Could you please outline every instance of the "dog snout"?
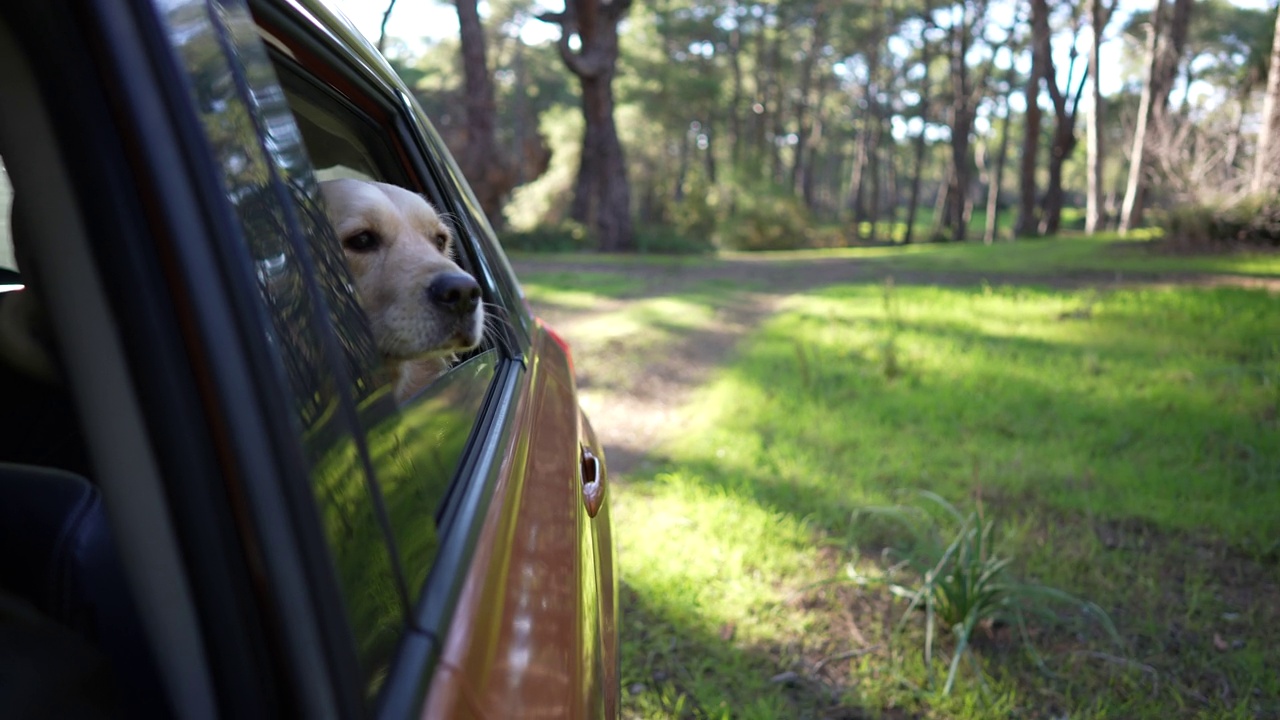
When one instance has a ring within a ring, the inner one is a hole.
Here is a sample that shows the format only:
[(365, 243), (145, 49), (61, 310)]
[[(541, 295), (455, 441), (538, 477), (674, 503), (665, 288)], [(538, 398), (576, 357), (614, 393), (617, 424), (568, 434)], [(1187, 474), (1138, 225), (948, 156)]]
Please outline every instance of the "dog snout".
[(481, 293), (478, 283), (469, 275), (461, 273), (446, 273), (433, 279), (428, 286), (427, 291), (428, 299), (439, 307), (460, 315), (465, 315), (474, 311), (479, 303)]

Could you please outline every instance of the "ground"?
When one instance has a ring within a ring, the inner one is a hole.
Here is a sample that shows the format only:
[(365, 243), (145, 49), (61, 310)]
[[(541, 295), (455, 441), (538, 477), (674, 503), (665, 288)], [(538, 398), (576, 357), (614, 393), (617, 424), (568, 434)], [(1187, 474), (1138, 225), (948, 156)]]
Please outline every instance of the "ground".
[[(516, 258), (533, 305), (573, 345), (582, 401), (605, 445), (615, 493), (624, 578), (624, 665), (629, 717), (1270, 717), (1280, 713), (1280, 685), (1263, 668), (1275, 663), (1277, 564), (1274, 524), (1280, 458), (1274, 448), (1280, 351), (1275, 344), (1277, 264), (1273, 258), (1168, 259), (1079, 242), (995, 251), (988, 249), (633, 260), (585, 256)], [(889, 631), (903, 610), (886, 589), (881, 541), (854, 518), (890, 485), (928, 489), (1000, 514), (1017, 571), (1097, 602), (1116, 620), (1125, 644), (1117, 649), (1089, 630), (1060, 630), (1069, 612), (1033, 632), (1056, 669), (1052, 681), (1030, 667), (1010, 628), (990, 625), (978, 639), (984, 683), (945, 698), (924, 684), (930, 673)]]

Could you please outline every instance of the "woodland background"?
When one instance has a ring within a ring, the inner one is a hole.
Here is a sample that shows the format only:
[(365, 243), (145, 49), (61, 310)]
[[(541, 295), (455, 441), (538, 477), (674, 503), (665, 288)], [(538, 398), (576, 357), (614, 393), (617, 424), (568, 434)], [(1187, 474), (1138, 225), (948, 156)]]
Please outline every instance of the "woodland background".
[[(457, 1), (458, 35), (402, 39), (383, 34), (377, 41), (433, 117), (510, 248), (670, 252), (843, 246), (879, 242), (994, 241), (1074, 230), (1124, 232), (1155, 223), (1184, 243), (1277, 242), (1277, 144), (1266, 140), (1280, 135), (1280, 86), (1275, 3), (1177, 0), (1123, 4), (1116, 0), (1030, 0), (696, 1), (570, 0), (563, 10), (524, 0), (495, 0), (481, 7), (475, 0)], [(384, 22), (411, 3), (391, 1), (383, 11)]]

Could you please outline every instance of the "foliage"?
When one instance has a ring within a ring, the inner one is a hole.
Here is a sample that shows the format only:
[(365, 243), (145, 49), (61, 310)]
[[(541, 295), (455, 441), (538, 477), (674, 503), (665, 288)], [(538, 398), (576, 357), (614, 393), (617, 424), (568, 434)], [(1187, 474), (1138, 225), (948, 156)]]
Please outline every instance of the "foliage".
[(540, 121), (540, 132), (546, 137), (552, 153), (549, 168), (545, 174), (533, 181), (516, 189), (504, 212), (507, 222), (511, 228), (521, 231), (530, 231), (543, 224), (556, 225), (568, 219), (577, 167), (581, 152), (581, 139), (583, 124), (580, 113), (570, 107), (559, 107), (543, 114)]
[(715, 248), (711, 236), (706, 234), (684, 234), (667, 225), (652, 225), (638, 228), (636, 241), (638, 251), (643, 254), (677, 255), (700, 255), (714, 252)]
[(1280, 247), (1280, 194), (1251, 196), (1233, 201), (1224, 201), (1218, 204), (1193, 204), (1171, 209), (1164, 214), (1160, 223), (1165, 232), (1165, 242), (1171, 246), (1191, 249), (1230, 245)]
[(587, 231), (582, 225), (571, 220), (566, 220), (555, 225), (540, 225), (528, 230), (509, 229), (501, 234), (501, 242), (505, 250), (519, 252), (579, 252), (591, 249)]
[(811, 223), (807, 210), (798, 199), (774, 193), (764, 193), (754, 196), (745, 194), (740, 196), (738, 212), (721, 226), (721, 245), (729, 249), (757, 251), (766, 250), (790, 250), (809, 247), (809, 230)]

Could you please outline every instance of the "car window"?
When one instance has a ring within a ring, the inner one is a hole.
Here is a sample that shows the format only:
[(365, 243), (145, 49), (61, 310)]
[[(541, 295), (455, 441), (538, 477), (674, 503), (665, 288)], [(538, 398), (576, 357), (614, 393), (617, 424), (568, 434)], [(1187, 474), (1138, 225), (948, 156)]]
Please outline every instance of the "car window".
[[(455, 360), (453, 367), (392, 413), (362, 412), (362, 420), (411, 596), (416, 601), (437, 554), (440, 512), (462, 459), (500, 359), (491, 337), (477, 350)], [(374, 98), (355, 96), (354, 83), (340, 91), (319, 77), (321, 71), (330, 78), (336, 68), (308, 68), (291, 56), (280, 40), (272, 38), (270, 54), (319, 179), (350, 178), (380, 181), (419, 191), (439, 210), (446, 210), (440, 189), (415, 174), (397, 140), (396, 110), (378, 108)], [(479, 273), (471, 272), (474, 248), (464, 225), (453, 223), (455, 261), (479, 280), (487, 299), (492, 291)]]
[(387, 386), (367, 323), (352, 290), (351, 276), (318, 201), (318, 188), (293, 117), (244, 6), (219, 6), (217, 13), (197, 4), (179, 4), (164, 15), (170, 40), (180, 59), (225, 194), (233, 207), (238, 232), (226, 242), (240, 243), (260, 287), (259, 311), (265, 314), (282, 384), (292, 402), (299, 443), (311, 470), (311, 489), (329, 546), (366, 682), (366, 696), (372, 695), (406, 624), (404, 583), (363, 433), (358, 430), (357, 407), (386, 406)]

